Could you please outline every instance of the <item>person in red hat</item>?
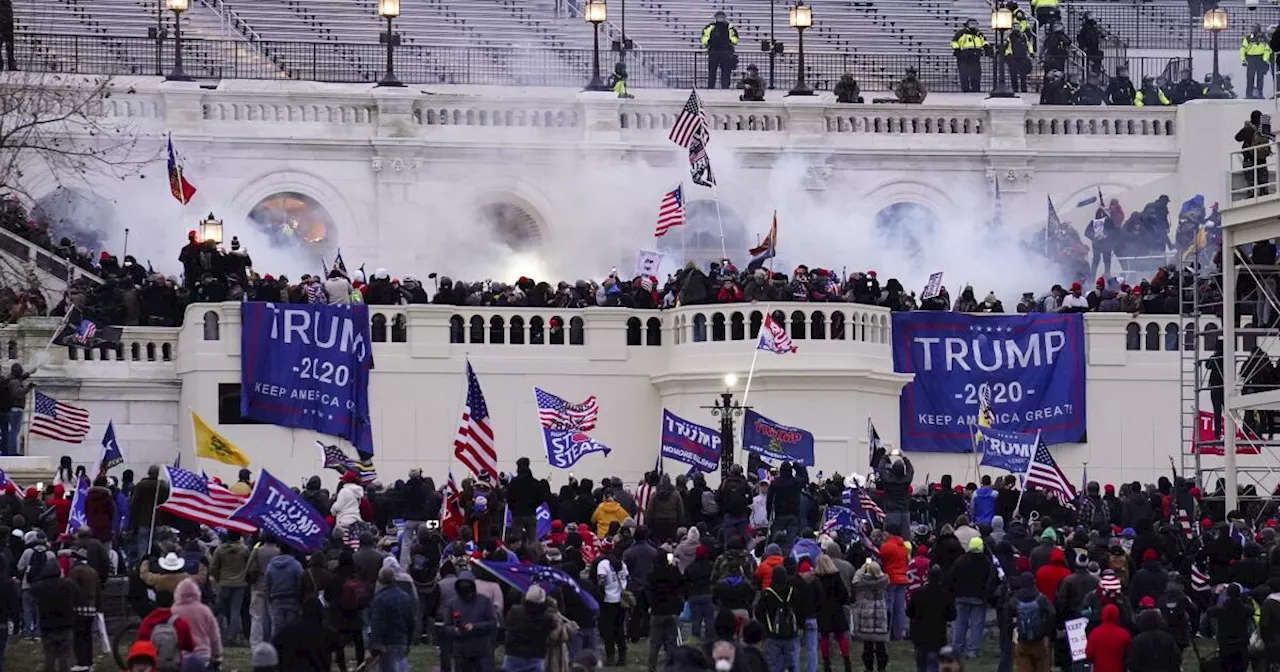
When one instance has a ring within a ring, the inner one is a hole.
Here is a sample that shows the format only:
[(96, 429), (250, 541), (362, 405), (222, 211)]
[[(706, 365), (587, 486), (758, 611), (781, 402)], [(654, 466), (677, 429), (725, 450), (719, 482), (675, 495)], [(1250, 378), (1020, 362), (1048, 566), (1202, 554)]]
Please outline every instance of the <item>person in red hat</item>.
[(1086, 659), (1092, 663), (1094, 672), (1125, 672), (1125, 657), (1132, 642), (1131, 637), (1127, 630), (1119, 625), (1120, 614), (1116, 605), (1107, 605), (1102, 608), (1101, 623), (1088, 636), (1086, 647)]
[(1061, 308), (1062, 312), (1082, 312), (1087, 311), (1089, 307), (1087, 299), (1082, 294), (1082, 285), (1078, 282), (1073, 282), (1067, 295), (1063, 297)]

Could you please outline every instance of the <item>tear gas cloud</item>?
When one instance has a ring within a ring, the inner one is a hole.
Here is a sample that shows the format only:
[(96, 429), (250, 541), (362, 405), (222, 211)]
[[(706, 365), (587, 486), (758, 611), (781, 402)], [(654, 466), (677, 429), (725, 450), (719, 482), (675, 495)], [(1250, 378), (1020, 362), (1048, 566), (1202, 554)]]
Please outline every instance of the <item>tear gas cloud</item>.
[[(769, 170), (741, 167), (731, 146), (711, 146), (730, 257), (740, 269), (748, 262), (747, 248), (767, 232), (774, 209), (778, 212), (779, 242), (775, 270), (789, 274), (799, 263), (845, 273), (875, 269), (882, 285), (892, 277), (918, 295), (931, 272), (941, 270), (953, 300), (968, 283), (979, 300), (993, 290), (1011, 312), (1021, 292), (1043, 293), (1063, 276), (1022, 247), (1027, 230), (990, 231), (991, 205), (984, 176), (935, 171), (911, 177), (952, 201), (948, 211), (933, 213), (927, 208), (898, 208), (877, 218), (876, 190), (885, 182), (884, 173), (873, 170), (836, 170), (822, 190), (808, 189), (808, 167), (823, 164), (825, 156), (783, 153)], [(691, 184), (681, 149), (672, 146), (673, 161), (655, 168), (641, 158), (546, 152), (533, 164), (491, 155), (483, 161), (504, 165), (505, 175), (546, 196), (556, 208), (530, 206), (544, 222), (542, 231), (523, 244), (498, 231), (531, 226), (529, 222), (498, 226), (481, 212), (476, 196), (460, 193), (459, 184), (472, 179), (484, 184), (490, 168), (477, 164), (470, 175), (450, 175), (450, 182), (423, 180), (409, 200), (431, 207), (410, 206), (410, 217), (380, 214), (376, 259), (358, 252), (369, 245), (350, 223), (337, 222), (347, 267), (385, 268), (396, 277), (412, 274), (424, 281), (429, 271), (467, 280), (512, 282), (521, 275), (548, 281), (601, 278), (615, 268), (625, 277), (633, 272), (636, 250), (656, 248), (652, 233), (660, 196), (683, 181), (687, 202), (712, 198), (712, 190)], [(146, 170), (147, 178), (129, 178), (94, 190), (114, 201), (116, 225), (105, 229), (105, 248), (117, 253), (124, 249), (123, 226), (130, 227), (128, 254), (170, 276), (182, 272), (177, 256), (186, 236), (208, 212), (229, 213), (228, 197), (209, 185), (185, 209), (168, 197), (162, 165)], [(331, 264), (333, 252), (275, 245), (258, 226), (226, 219), (223, 246), (229, 249), (231, 235), (238, 236), (259, 273), (290, 276), (319, 272), (321, 254)], [(721, 256), (716, 220), (704, 214), (687, 228), (701, 230), (703, 244), (689, 249), (689, 258), (705, 265)], [(694, 233), (677, 228), (667, 235), (663, 274), (680, 266), (680, 238)]]

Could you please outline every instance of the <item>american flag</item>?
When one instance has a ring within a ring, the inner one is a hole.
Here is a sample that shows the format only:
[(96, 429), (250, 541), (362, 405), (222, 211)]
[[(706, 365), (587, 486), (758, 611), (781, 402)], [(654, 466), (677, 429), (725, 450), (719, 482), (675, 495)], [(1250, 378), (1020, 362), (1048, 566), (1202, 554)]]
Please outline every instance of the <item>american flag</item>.
[(460, 490), (451, 469), (448, 474), (448, 478), (443, 492), (444, 498), (444, 504), (441, 516), (441, 523), (442, 527), (453, 518), (457, 517), (460, 524), (462, 516), (459, 500)]
[(1063, 504), (1074, 501), (1076, 497), (1076, 491), (1069, 481), (1065, 474), (1055, 462), (1043, 441), (1037, 443), (1037, 447), (1029, 466), (1026, 478), (1026, 484), (1040, 487), (1057, 498)]
[(209, 525), (213, 528), (221, 528), (245, 534), (254, 533), (259, 528), (249, 523), (231, 519), (231, 515), (246, 501), (247, 497), (238, 496), (219, 483), (210, 481), (205, 477), (176, 467), (166, 466), (164, 470), (170, 483), (170, 496), (158, 509), (188, 520)]
[(371, 460), (366, 461), (362, 460), (353, 460), (351, 463), (351, 468), (356, 474), (362, 486), (367, 486), (378, 480), (378, 474)]
[(1185, 539), (1191, 540), (1195, 533), (1195, 527), (1198, 527), (1198, 523), (1193, 522), (1185, 509), (1179, 508), (1177, 514), (1179, 527), (1181, 528)]
[(316, 443), (321, 452), (323, 461), (323, 468), (336, 470), (341, 473), (354, 468), (354, 461), (335, 445), (326, 445), (317, 440)]
[(682, 184), (671, 191), (666, 193), (661, 202), (656, 224), (655, 237), (663, 237), (670, 228), (686, 224), (684, 205), (684, 198)]
[(455, 440), (455, 456), (475, 474), (498, 474), (497, 455), (494, 443), (494, 434), (490, 424), (488, 408), (472, 366), (467, 362), (466, 369), (467, 393), (460, 424)]
[(823, 533), (833, 536), (840, 531), (846, 529), (857, 529), (853, 511), (845, 507), (832, 505), (827, 507), (825, 519), (822, 530)]
[(760, 330), (757, 349), (775, 353), (780, 355), (794, 353), (797, 349), (783, 327), (773, 319), (772, 314), (766, 313), (763, 325)]
[(78, 343), (85, 344), (91, 343), (97, 330), (96, 324), (92, 321), (87, 319), (81, 321), (76, 333), (73, 337), (73, 340)]
[(842, 498), (844, 504), (857, 516), (861, 517), (874, 524), (879, 520), (883, 520), (885, 516), (884, 511), (864, 489), (856, 486), (846, 490)]
[(709, 128), (705, 111), (695, 90), (692, 90), (688, 99), (669, 134), (669, 139), (683, 148), (689, 148), (695, 139), (704, 145), (709, 139)]
[(1203, 570), (1198, 562), (1192, 564), (1190, 571), (1190, 582), (1192, 590), (1199, 592), (1209, 590), (1210, 587), (1208, 574)]
[(39, 392), (34, 393), (34, 412), (30, 428), (31, 433), (50, 439), (71, 443), (82, 443), (90, 428), (89, 419), (89, 411), (60, 402), (53, 398)]
[(692, 181), (700, 186), (711, 187), (716, 186), (716, 182), (704, 142), (696, 140), (689, 148), (689, 161)]
[(350, 529), (348, 529), (343, 532), (343, 543), (354, 552), (359, 550), (360, 544), (359, 535)]
[(595, 428), (599, 410), (596, 396), (591, 396), (578, 405), (534, 387), (535, 398), (539, 411), (539, 419), (542, 426), (548, 429), (574, 430), (585, 432)]

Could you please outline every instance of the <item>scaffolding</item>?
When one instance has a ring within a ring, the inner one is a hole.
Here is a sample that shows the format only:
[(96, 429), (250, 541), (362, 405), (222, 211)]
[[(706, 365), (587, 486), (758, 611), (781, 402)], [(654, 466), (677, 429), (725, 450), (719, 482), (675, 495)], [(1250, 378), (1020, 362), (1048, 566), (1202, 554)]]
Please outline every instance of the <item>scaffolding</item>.
[(1178, 284), (1180, 300), (1180, 361), (1181, 475), (1194, 479), (1204, 493), (1204, 501), (1219, 503), (1225, 513), (1241, 508), (1241, 496), (1247, 501), (1267, 499), (1280, 473), (1280, 460), (1273, 449), (1280, 445), (1280, 423), (1272, 423), (1272, 411), (1280, 409), (1280, 376), (1263, 376), (1280, 350), (1280, 303), (1277, 299), (1280, 264), (1253, 262), (1253, 242), (1280, 238), (1280, 199), (1277, 195), (1276, 170), (1262, 170), (1259, 165), (1275, 166), (1274, 142), (1268, 157), (1258, 157), (1254, 149), (1232, 152), (1227, 189), (1229, 207), (1222, 212), (1222, 227), (1199, 222), (1191, 247), (1180, 255)]

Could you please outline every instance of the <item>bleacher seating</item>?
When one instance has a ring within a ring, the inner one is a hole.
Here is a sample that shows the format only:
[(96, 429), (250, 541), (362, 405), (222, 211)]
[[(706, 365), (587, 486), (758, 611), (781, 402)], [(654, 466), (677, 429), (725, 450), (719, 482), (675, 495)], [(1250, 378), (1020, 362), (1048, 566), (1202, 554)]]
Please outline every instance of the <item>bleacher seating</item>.
[[(395, 63), (401, 78), (414, 83), (536, 84), (580, 85), (589, 67), (593, 30), (571, 11), (581, 0), (401, 0), (401, 15), (394, 24), (403, 41)], [(376, 15), (377, 0), (195, 0), (180, 20), (188, 42), (184, 52), (187, 72), (197, 78), (242, 77), (284, 77), (363, 82), (377, 81), (385, 67), (385, 48), (378, 43), (386, 23)], [(949, 42), (954, 30), (970, 17), (986, 25), (990, 0), (826, 0), (815, 7), (815, 26), (805, 34), (807, 77), (817, 88), (830, 88), (841, 73), (852, 72), (868, 91), (888, 89), (908, 65), (915, 65), (931, 90), (955, 86)], [(699, 46), (700, 30), (722, 8), (739, 29), (739, 74), (751, 63), (767, 73), (768, 59), (760, 43), (769, 38), (772, 6), (775, 36), (787, 49), (777, 60), (777, 85), (784, 89), (795, 72), (796, 32), (787, 25), (787, 0), (769, 3), (752, 0), (630, 0), (624, 28), (637, 47), (627, 60), (633, 87), (687, 87), (705, 80), (705, 58)], [(22, 60), (39, 70), (143, 74), (167, 73), (172, 66), (172, 41), (166, 42), (157, 63), (155, 42), (146, 37), (156, 26), (155, 0), (13, 0)], [(1123, 47), (1150, 48), (1185, 47), (1189, 28), (1186, 4), (1170, 0), (1142, 3), (1122, 2), (1064, 3), (1069, 34), (1074, 35), (1084, 10), (1090, 10)], [(1231, 27), (1220, 39), (1229, 50), (1254, 21), (1270, 26), (1280, 19), (1280, 7), (1245, 10), (1241, 0), (1225, 4), (1232, 16)], [(622, 30), (621, 3), (609, 2), (609, 23), (602, 27), (602, 67), (606, 75), (615, 61), (607, 46)], [(1190, 33), (1197, 48), (1208, 36), (1198, 27)], [(171, 32), (174, 16), (165, 11), (160, 24)]]

